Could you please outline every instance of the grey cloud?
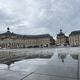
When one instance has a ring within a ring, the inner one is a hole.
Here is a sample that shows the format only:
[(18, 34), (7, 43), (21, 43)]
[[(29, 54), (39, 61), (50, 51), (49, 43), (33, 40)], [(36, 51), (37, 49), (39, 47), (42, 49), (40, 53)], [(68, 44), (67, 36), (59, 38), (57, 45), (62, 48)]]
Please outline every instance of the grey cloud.
[[(25, 34), (33, 34), (46, 33), (50, 33), (52, 35), (56, 35), (61, 27), (66, 34), (71, 32), (71, 31), (76, 29), (80, 29), (79, 27), (80, 25), (79, 20), (80, 22), (80, 0), (8, 0), (7, 1), (7, 3), (4, 3), (4, 0), (0, 0), (1, 3), (4, 4), (4, 5), (0, 10), (0, 25), (2, 26), (1, 24), (5, 24), (5, 26), (10, 26), (10, 27), (13, 32)], [(6, 6), (7, 7), (6, 9), (2, 8), (4, 7)], [(9, 12), (7, 10), (8, 9), (10, 10), (10, 15)], [(8, 4), (10, 5), (7, 5), (6, 4)], [(9, 1), (9, 3), (8, 2)]]

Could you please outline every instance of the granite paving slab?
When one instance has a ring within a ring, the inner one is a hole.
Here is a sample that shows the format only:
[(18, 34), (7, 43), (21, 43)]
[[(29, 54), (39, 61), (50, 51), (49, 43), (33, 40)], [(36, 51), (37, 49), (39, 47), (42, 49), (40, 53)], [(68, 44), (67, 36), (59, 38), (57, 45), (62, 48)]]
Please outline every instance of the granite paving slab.
[(24, 79), (22, 80), (76, 80), (78, 79), (67, 78), (54, 76), (44, 75), (36, 74), (32, 74), (30, 75)]
[[(38, 72), (39, 74), (43, 74), (43, 75), (53, 75), (53, 76), (61, 76), (61, 77), (73, 78), (76, 79), (77, 78), (77, 64), (78, 64), (78, 60), (75, 60), (75, 59), (71, 58), (71, 56), (67, 56), (65, 61), (65, 60), (62, 62), (62, 60), (60, 60), (57, 58), (57, 56), (54, 56), (52, 58), (51, 61), (48, 62), (48, 64), (38, 67), (37, 70), (35, 72), (37, 74)], [(56, 57), (56, 58), (55, 57)], [(54, 58), (55, 58), (55, 59)]]
[(79, 57), (78, 66), (78, 72), (79, 70), (78, 74), (79, 80), (80, 80), (80, 55), (79, 53)]
[(17, 71), (5, 70), (0, 70), (0, 80), (19, 80), (32, 73), (33, 72), (27, 72)]

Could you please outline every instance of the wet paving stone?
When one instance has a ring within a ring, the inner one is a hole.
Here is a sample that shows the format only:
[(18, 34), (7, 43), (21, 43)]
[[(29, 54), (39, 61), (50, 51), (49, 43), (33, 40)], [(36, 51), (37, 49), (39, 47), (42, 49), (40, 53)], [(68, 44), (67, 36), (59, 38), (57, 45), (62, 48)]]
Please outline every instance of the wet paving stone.
[(72, 58), (70, 57), (72, 56), (67, 56), (65, 60), (62, 61), (61, 59), (58, 59), (57, 55), (54, 55), (51, 60), (52, 61), (48, 61), (50, 62), (46, 65), (38, 67), (39, 68), (35, 71), (36, 75), (37, 73), (47, 75), (60, 76), (70, 78), (77, 78), (77, 68), (78, 60), (76, 60)]
[(72, 49), (58, 49), (57, 51), (56, 49), (53, 55), (50, 59), (39, 59), (41, 58), (33, 59), (27, 59), (16, 62), (13, 62), (15, 63), (10, 65), (10, 70), (7, 69), (7, 66), (5, 66), (2, 64), (0, 64), (0, 80), (80, 80), (80, 54), (78, 53), (77, 52), (74, 48), (74, 50)]
[(79, 60), (78, 64), (79, 63), (78, 67), (79, 75), (78, 73), (79, 79), (80, 80), (80, 53), (79, 55)]
[(55, 76), (43, 75), (37, 74), (33, 74), (29, 76), (22, 80), (76, 80), (78, 79), (67, 78)]
[(0, 80), (19, 80), (27, 75), (31, 74), (29, 73), (31, 72), (27, 72), (17, 71), (5, 70), (0, 70)]

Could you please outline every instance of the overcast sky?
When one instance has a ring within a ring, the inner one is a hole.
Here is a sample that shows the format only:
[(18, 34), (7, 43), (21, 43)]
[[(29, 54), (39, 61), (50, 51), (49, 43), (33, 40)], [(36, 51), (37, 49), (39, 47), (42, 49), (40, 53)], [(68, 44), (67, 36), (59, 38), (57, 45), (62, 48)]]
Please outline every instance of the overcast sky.
[(45, 33), (44, 34), (48, 33), (55, 37), (57, 33), (59, 33), (60, 28), (62, 29), (64, 33), (68, 34), (72, 31), (75, 30), (79, 30), (80, 28), (80, 0), (0, 0), (0, 33), (5, 32), (7, 27), (9, 26), (12, 32), (23, 34), (41, 34)]

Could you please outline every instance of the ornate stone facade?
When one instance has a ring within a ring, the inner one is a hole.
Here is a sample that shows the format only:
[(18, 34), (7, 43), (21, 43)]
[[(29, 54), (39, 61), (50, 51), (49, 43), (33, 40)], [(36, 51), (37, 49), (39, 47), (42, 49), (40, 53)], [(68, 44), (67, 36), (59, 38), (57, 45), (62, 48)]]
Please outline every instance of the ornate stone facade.
[(57, 34), (56, 46), (57, 44), (59, 46), (64, 45), (64, 46), (68, 45), (69, 41), (67, 36), (65, 36), (65, 35), (62, 31), (62, 29), (61, 29), (59, 34)]
[(80, 46), (80, 31), (72, 31), (69, 36), (69, 44), (72, 46)]
[(34, 47), (48, 47), (55, 44), (55, 39), (54, 41), (53, 37), (48, 34), (38, 35), (23, 35), (17, 34), (10, 32), (9, 28), (7, 28), (7, 32), (0, 34), (0, 48), (21, 48)]

